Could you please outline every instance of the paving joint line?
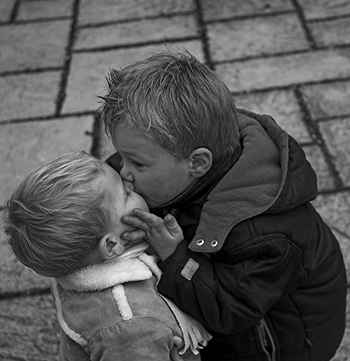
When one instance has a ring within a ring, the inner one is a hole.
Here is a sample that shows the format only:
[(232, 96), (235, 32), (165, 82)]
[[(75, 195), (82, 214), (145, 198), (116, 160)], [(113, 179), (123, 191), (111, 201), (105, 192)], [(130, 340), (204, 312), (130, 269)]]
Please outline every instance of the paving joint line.
[(139, 21), (147, 20), (168, 19), (175, 17), (187, 16), (194, 15), (195, 11), (193, 10), (189, 10), (191, 11), (182, 11), (165, 14), (155, 15), (151, 15), (142, 17), (138, 17), (115, 20), (105, 21), (104, 22), (88, 23), (82, 24), (77, 26), (77, 29), (96, 28), (102, 27), (122, 24), (133, 23)]
[(331, 195), (335, 194), (344, 193), (350, 192), (350, 186), (345, 186), (347, 185), (340, 187), (336, 189), (327, 189), (318, 191), (318, 194), (321, 195)]
[(64, 68), (63, 69), (59, 86), (59, 90), (56, 101), (55, 115), (58, 116), (61, 112), (66, 95), (66, 88), (68, 81), (69, 74), (71, 61), (72, 57), (72, 50), (75, 38), (76, 25), (78, 21), (80, 0), (74, 0), (72, 7), (72, 15), (71, 26), (68, 38), (68, 42), (66, 47)]
[(306, 102), (302, 93), (299, 86), (297, 86), (294, 91), (298, 103), (302, 112), (303, 116), (303, 120), (308, 130), (311, 137), (315, 139), (321, 150), (328, 166), (330, 172), (333, 177), (335, 184), (336, 189), (344, 187), (344, 185), (339, 173), (333, 161), (333, 157), (330, 152), (327, 146), (320, 129), (317, 123), (317, 121), (313, 120), (308, 108)]
[(291, 0), (295, 8), (306, 37), (306, 39), (312, 49), (316, 49), (317, 47), (317, 45), (314, 38), (313, 37), (312, 33), (307, 24), (307, 21), (305, 17), (304, 11), (300, 4), (299, 4), (298, 0)]
[(209, 40), (206, 25), (204, 21), (202, 4), (200, 0), (193, 0), (194, 2), (195, 7), (196, 11), (196, 16), (197, 24), (199, 29), (202, 47), (202, 52), (203, 50), (205, 62), (208, 67), (213, 70), (215, 69), (211, 56)]
[(80, 117), (94, 115), (95, 111), (93, 110), (89, 111), (88, 109), (88, 111), (84, 111), (67, 113), (62, 113), (57, 116), (55, 114), (39, 116), (34, 117), (22, 118), (17, 118), (4, 120), (0, 120), (0, 128), (1, 126), (2, 125), (12, 124), (25, 123), (36, 122), (49, 121), (53, 121), (59, 119), (63, 119), (73, 117)]
[(244, 57), (236, 58), (221, 60), (214, 61), (214, 65), (229, 64), (233, 64), (239, 62), (244, 62), (254, 60), (261, 60), (273, 58), (277, 58), (287, 56), (303, 54), (313, 53), (332, 50), (350, 50), (350, 43), (348, 44), (339, 44), (327, 46), (320, 46), (316, 48), (312, 49), (308, 48), (298, 49), (287, 51), (271, 53), (261, 53), (257, 55), (246, 56)]
[(25, 69), (8, 71), (0, 72), (0, 77), (16, 76), (19, 75), (34, 74), (48, 72), (60, 71), (64, 68), (60, 67), (44, 67), (42, 68), (27, 68)]
[(73, 49), (72, 53), (84, 53), (105, 52), (115, 50), (135, 48), (154, 45), (165, 45), (168, 43), (173, 43), (186, 42), (196, 40), (200, 40), (200, 36), (185, 36), (187, 37), (171, 38), (165, 38), (158, 40), (153, 40), (142, 42), (128, 43), (116, 45), (104, 46), (97, 47), (91, 48), (81, 48)]
[(265, 17), (272, 17), (281, 15), (296, 14), (296, 10), (294, 9), (289, 9), (287, 10), (278, 10), (270, 12), (249, 14), (243, 15), (234, 15), (229, 17), (213, 19), (205, 20), (203, 21), (207, 24), (222, 23), (233, 21), (238, 21), (247, 20)]
[(232, 95), (237, 96), (251, 94), (253, 93), (256, 94), (272, 91), (289, 90), (293, 90), (298, 86), (302, 87), (305, 86), (310, 86), (320, 84), (328, 84), (338, 82), (342, 82), (342, 81), (346, 82), (350, 81), (350, 76), (348, 77), (336, 78), (330, 78), (321, 80), (292, 83), (285, 85), (275, 86), (271, 86), (263, 88), (258, 88), (246, 90), (235, 91), (231, 91)]
[(18, 19), (11, 23), (0, 23), (0, 26), (9, 25), (14, 26), (23, 25), (40, 23), (51, 22), (66, 20), (70, 20), (72, 18), (69, 16), (59, 16), (55, 17), (42, 18), (26, 19)]
[(343, 120), (345, 118), (350, 118), (350, 113), (345, 113), (343, 114), (335, 115), (331, 116), (327, 116), (319, 117), (317, 119), (318, 122), (326, 122), (339, 120)]
[(350, 19), (350, 13), (348, 14), (338, 15), (330, 16), (322, 18), (319, 18), (307, 19), (308, 24), (309, 23), (316, 23), (321, 22), (334, 21), (342, 19)]
[(22, 0), (16, 0), (13, 6), (10, 17), (9, 21), (9, 25), (10, 24), (12, 25), (16, 19), (18, 14), (19, 8), (21, 1)]
[(33, 297), (50, 294), (50, 290), (49, 286), (44, 288), (33, 288), (28, 290), (20, 291), (10, 291), (0, 292), (0, 301), (8, 300), (16, 298)]

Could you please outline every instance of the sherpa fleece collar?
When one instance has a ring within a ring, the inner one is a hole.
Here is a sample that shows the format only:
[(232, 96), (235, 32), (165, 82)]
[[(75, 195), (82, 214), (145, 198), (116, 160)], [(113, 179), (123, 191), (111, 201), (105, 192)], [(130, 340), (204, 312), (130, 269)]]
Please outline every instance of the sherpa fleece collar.
[(145, 280), (151, 278), (153, 273), (159, 280), (161, 272), (157, 265), (154, 257), (149, 255), (144, 252), (148, 245), (143, 243), (133, 247), (122, 255), (111, 260), (111, 261), (96, 265), (89, 266), (62, 278), (57, 279), (58, 283), (65, 289), (70, 290), (74, 290), (80, 292), (101, 290), (119, 285), (128, 282)]

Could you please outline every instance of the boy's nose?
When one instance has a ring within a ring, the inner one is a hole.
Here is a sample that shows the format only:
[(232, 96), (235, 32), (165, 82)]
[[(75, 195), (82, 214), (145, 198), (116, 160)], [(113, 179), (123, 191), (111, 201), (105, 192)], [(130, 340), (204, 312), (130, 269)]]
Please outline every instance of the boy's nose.
[(126, 166), (123, 166), (120, 172), (120, 175), (123, 181), (129, 183), (133, 184), (135, 180), (133, 174), (124, 167)]

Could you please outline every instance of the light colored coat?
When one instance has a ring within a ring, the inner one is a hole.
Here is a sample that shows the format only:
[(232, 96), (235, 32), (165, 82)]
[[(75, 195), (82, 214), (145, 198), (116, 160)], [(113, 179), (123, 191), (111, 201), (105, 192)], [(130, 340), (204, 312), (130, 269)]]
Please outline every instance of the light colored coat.
[[(142, 247), (134, 250), (124, 257), (99, 265), (94, 265), (54, 282), (53, 293), (55, 300), (58, 320), (62, 330), (60, 353), (61, 361), (116, 361), (131, 361), (144, 360), (155, 361), (178, 360), (200, 360), (199, 355), (192, 354), (191, 350), (199, 349), (211, 338), (201, 325), (183, 313), (173, 304), (158, 293), (156, 289), (156, 282), (160, 275), (160, 271), (152, 257), (144, 253)], [(179, 350), (184, 351), (183, 355), (179, 356)], [(183, 340), (181, 350), (178, 347)]]

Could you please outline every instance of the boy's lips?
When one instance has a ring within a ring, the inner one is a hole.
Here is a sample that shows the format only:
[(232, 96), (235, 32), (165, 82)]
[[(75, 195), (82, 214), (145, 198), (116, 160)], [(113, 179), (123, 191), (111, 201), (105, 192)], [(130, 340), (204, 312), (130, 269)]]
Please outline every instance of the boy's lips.
[(135, 191), (135, 187), (133, 183), (129, 181), (124, 179), (123, 182), (126, 188), (129, 189), (129, 190), (134, 192)]

